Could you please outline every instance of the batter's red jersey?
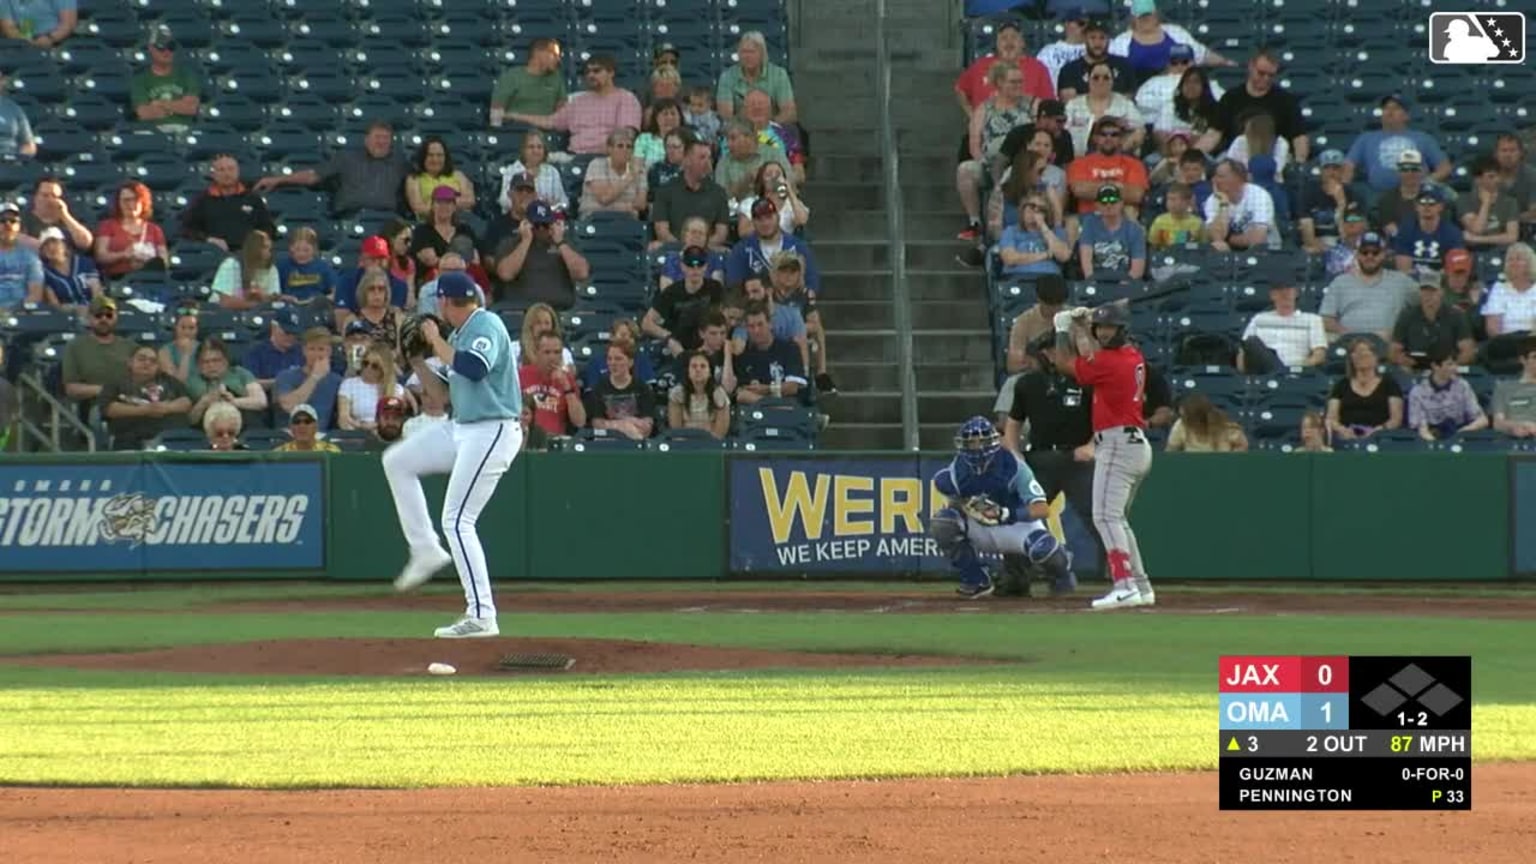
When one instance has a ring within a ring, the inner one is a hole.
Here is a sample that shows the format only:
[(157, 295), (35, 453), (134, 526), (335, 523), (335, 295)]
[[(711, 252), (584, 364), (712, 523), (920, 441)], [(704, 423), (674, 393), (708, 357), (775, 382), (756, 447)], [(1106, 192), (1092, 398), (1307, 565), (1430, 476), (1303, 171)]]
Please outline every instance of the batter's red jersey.
[(1090, 361), (1080, 356), (1075, 359), (1075, 376), (1080, 384), (1093, 387), (1091, 414), (1093, 431), (1128, 426), (1145, 427), (1144, 412), (1146, 369), (1144, 357), (1135, 346), (1126, 345), (1121, 347), (1097, 350)]

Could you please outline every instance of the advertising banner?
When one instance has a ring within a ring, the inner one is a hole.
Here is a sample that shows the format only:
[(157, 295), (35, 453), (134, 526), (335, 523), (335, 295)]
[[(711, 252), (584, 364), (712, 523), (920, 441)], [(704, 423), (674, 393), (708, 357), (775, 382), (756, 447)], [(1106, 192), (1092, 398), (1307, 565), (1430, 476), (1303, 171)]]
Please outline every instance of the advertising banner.
[[(949, 565), (927, 534), (928, 517), (948, 503), (932, 488), (931, 477), (949, 462), (950, 456), (913, 455), (787, 458), (779, 455), (759, 457), (731, 457), (728, 475), (730, 567), (732, 573), (949, 573)], [(1052, 531), (1065, 540), (1076, 556), (1078, 573), (1095, 572), (1098, 558), (1091, 534), (1059, 495), (1048, 523)]]
[(321, 461), (142, 461), (111, 463), (29, 461), (0, 465), (0, 573), (112, 573), (324, 570), (325, 480)]

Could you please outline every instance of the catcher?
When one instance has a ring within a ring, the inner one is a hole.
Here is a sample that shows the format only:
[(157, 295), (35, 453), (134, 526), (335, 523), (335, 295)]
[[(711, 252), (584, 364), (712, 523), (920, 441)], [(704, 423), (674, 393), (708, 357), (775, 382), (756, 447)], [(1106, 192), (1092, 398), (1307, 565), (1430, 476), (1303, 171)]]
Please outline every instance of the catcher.
[[(929, 532), (958, 574), (961, 583), (956, 593), (966, 599), (980, 599), (998, 593), (1028, 596), (1031, 568), (1042, 570), (1051, 581), (1053, 595), (1070, 594), (1076, 588), (1070, 553), (1044, 524), (1049, 508), (1043, 490), (1026, 463), (1002, 446), (1000, 434), (989, 419), (977, 415), (964, 423), (955, 436), (956, 457), (932, 479), (936, 490), (950, 501), (930, 519)], [(994, 583), (979, 553), (994, 553), (1003, 555), (1003, 573), (999, 583)]]

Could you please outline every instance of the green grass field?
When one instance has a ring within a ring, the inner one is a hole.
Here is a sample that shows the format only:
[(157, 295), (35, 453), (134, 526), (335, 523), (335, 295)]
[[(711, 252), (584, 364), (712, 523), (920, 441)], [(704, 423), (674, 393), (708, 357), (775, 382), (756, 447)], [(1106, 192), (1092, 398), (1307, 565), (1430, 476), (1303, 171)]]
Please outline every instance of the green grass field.
[[(1529, 675), (1530, 621), (1436, 618), (1193, 615), (747, 614), (504, 614), (504, 635), (610, 638), (791, 650), (956, 654), (1008, 660), (1004, 665), (945, 668), (520, 678), (262, 678), (24, 668), (0, 659), (0, 783), (286, 787), (570, 784), (1212, 769), (1217, 760), (1216, 658), (1222, 654), (1472, 654), (1475, 659), (1474, 756), (1481, 760), (1536, 759), (1536, 684)], [(415, 612), (242, 613), (199, 609), (212, 600), (378, 595), (377, 587), (288, 585), (0, 594), (0, 654), (103, 651), (289, 638), (418, 637), (442, 622), (439, 614)], [(503, 591), (507, 610), (515, 605), (520, 587)], [(783, 590), (829, 590), (827, 585), (798, 585)], [(536, 590), (593, 590), (562, 584)]]

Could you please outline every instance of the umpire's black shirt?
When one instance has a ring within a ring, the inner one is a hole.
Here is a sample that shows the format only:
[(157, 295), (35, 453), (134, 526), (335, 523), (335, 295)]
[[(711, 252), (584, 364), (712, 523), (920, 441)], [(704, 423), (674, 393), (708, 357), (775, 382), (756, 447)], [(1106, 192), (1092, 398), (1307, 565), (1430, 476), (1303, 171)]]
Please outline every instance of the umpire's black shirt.
[(1092, 436), (1091, 413), (1092, 388), (1079, 385), (1075, 380), (1051, 371), (1036, 370), (1022, 375), (1016, 383), (1010, 417), (1019, 423), (1029, 422), (1028, 450), (1071, 450), (1089, 442)]

